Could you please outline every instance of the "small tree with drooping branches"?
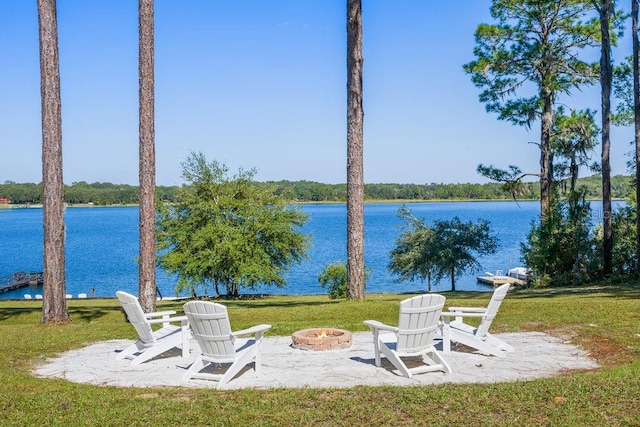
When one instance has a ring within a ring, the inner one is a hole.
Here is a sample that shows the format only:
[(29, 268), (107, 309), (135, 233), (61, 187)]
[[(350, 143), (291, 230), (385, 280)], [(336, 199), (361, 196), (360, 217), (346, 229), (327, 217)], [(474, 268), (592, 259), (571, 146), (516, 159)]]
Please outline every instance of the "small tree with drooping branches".
[(427, 225), (423, 219), (417, 219), (405, 205), (399, 209), (399, 216), (405, 220), (407, 230), (400, 235), (396, 242), (396, 247), (391, 251), (389, 268), (392, 273), (399, 275), (401, 280), (426, 279), (431, 290), (430, 279), (437, 281), (447, 277), (451, 278), (451, 290), (455, 291), (456, 278), (466, 272), (474, 272), (482, 267), (476, 257), (495, 253), (498, 248), (498, 238), (490, 231), (489, 222), (485, 220), (480, 220), (476, 223), (472, 222), (463, 222), (457, 217), (447, 220), (435, 220), (431, 226)]

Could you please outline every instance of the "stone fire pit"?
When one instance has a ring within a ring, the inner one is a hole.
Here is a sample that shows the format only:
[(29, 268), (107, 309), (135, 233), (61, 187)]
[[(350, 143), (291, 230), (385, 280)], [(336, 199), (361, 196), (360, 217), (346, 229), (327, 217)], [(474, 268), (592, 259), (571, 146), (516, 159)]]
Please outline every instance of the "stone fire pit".
[(352, 343), (352, 333), (346, 330), (331, 328), (312, 328), (295, 332), (292, 336), (293, 347), (299, 349), (321, 351), (335, 349), (342, 349), (351, 347)]

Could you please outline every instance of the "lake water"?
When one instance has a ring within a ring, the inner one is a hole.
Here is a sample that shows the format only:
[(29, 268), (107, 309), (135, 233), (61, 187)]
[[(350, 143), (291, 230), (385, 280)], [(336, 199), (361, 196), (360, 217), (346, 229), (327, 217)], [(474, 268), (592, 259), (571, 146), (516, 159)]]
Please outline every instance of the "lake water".
[[(97, 297), (113, 297), (118, 289), (137, 294), (138, 282), (138, 207), (88, 207), (90, 208), (66, 208), (65, 221), (67, 230), (66, 249), (66, 291), (76, 296), (79, 292), (91, 295), (94, 288)], [(499, 238), (500, 248), (497, 254), (481, 259), (482, 269), (478, 272), (504, 270), (521, 265), (519, 248), (530, 228), (531, 222), (539, 217), (539, 202), (429, 202), (407, 204), (415, 216), (430, 221), (437, 219), (450, 219), (457, 215), (462, 221), (488, 220), (492, 229)], [(317, 283), (317, 276), (328, 263), (346, 260), (346, 206), (342, 204), (303, 205), (303, 209), (311, 218), (302, 230), (313, 237), (308, 259), (293, 267), (287, 275), (287, 284), (285, 288), (262, 287), (253, 291), (242, 289), (242, 293), (303, 294), (323, 294), (327, 292)], [(396, 283), (394, 277), (388, 273), (389, 253), (401, 231), (402, 220), (396, 215), (401, 204), (366, 204), (365, 209), (365, 263), (371, 271), (366, 286), (368, 292), (414, 292), (426, 289), (426, 284), (419, 281)], [(42, 209), (0, 209), (0, 277), (20, 271), (42, 271)], [(157, 273), (157, 287), (164, 296), (174, 296), (176, 280), (159, 269)], [(486, 286), (477, 283), (476, 274), (469, 274), (456, 279), (457, 290), (487, 290)], [(27, 288), (0, 294), (0, 298), (22, 298), (24, 293), (39, 293), (42, 289)], [(446, 279), (433, 285), (434, 292), (450, 290), (450, 280)], [(595, 212), (601, 204), (593, 204)]]

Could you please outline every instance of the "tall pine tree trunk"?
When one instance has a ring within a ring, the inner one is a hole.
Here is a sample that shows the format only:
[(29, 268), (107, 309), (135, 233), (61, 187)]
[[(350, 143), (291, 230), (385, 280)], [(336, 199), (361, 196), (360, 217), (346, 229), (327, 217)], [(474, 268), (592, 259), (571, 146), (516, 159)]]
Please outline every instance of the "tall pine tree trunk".
[(41, 87), (43, 194), (44, 264), (43, 274), (44, 288), (42, 323), (63, 322), (69, 321), (65, 296), (65, 241), (63, 167), (62, 158), (62, 129), (60, 83), (58, 47), (56, 0), (38, 0), (39, 38), (40, 54)]
[(632, 6), (632, 35), (633, 57), (633, 89), (634, 111), (634, 128), (636, 175), (635, 179), (636, 193), (636, 276), (640, 277), (640, 51), (640, 44), (638, 38), (638, 0), (631, 0)]
[(363, 62), (362, 21), (361, 0), (347, 0), (347, 169), (347, 273), (349, 298), (364, 299), (365, 278), (364, 255), (364, 183), (363, 150), (363, 108), (362, 104), (363, 92), (362, 84)]
[(541, 119), (541, 144), (540, 149), (541, 153), (540, 162), (540, 193), (541, 221), (544, 222), (548, 216), (549, 210), (553, 204), (552, 196), (553, 194), (553, 155), (551, 144), (551, 136), (553, 124), (553, 95), (549, 90), (543, 89), (541, 93), (541, 97), (543, 104), (543, 109)]
[(603, 272), (607, 275), (612, 273), (612, 267), (613, 235), (612, 220), (611, 191), (610, 141), (611, 94), (612, 80), (611, 43), (609, 29), (614, 4), (612, 0), (602, 0), (599, 7), (601, 38), (600, 78), (601, 86), (602, 141), (602, 154), (601, 158), (602, 178), (603, 214), (604, 237), (603, 242)]
[(139, 174), (140, 196), (139, 247), (139, 299), (144, 312), (155, 312), (156, 290), (156, 257), (155, 242), (156, 238), (155, 227), (155, 150), (154, 109), (154, 19), (153, 0), (139, 0)]

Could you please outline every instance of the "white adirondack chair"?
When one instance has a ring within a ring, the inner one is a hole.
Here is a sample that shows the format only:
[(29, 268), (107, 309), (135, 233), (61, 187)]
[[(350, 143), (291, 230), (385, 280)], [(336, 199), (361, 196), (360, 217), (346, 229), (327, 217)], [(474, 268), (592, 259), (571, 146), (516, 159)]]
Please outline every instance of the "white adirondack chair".
[[(117, 291), (116, 295), (126, 313), (128, 320), (135, 328), (139, 336), (137, 341), (116, 355), (117, 360), (126, 358), (132, 360), (131, 365), (137, 365), (153, 358), (175, 347), (182, 348), (182, 358), (189, 357), (189, 342), (190, 336), (187, 316), (171, 317), (176, 311), (167, 311), (148, 313), (144, 313), (137, 298), (125, 292)], [(152, 330), (152, 325), (161, 323), (162, 327), (156, 331)], [(170, 323), (180, 323), (179, 327)]]
[[(470, 307), (449, 307), (449, 311), (441, 313), (442, 321), (442, 327), (443, 349), (446, 352), (450, 351), (452, 341), (474, 348), (484, 353), (500, 357), (504, 356), (506, 352), (515, 351), (512, 346), (492, 335), (488, 332), (492, 322), (498, 312), (499, 308), (507, 294), (510, 284), (505, 284), (496, 288), (490, 301), (486, 308)], [(464, 323), (464, 317), (469, 318), (476, 318), (480, 320), (479, 326), (475, 327)]]
[[(410, 298), (401, 302), (400, 307), (398, 327), (390, 326), (374, 320), (363, 321), (370, 327), (373, 334), (375, 361), (376, 366), (381, 366), (381, 353), (394, 365), (403, 376), (410, 378), (415, 374), (426, 372), (438, 371), (451, 372), (451, 368), (436, 350), (434, 346), (434, 340), (437, 336), (439, 325), (439, 318), (445, 302), (445, 296), (434, 294), (427, 294)], [(401, 358), (406, 357), (415, 357), (421, 356), (424, 364), (409, 368)]]
[[(271, 328), (271, 325), (263, 324), (246, 329), (232, 332), (226, 307), (221, 304), (203, 301), (192, 301), (184, 304), (184, 312), (189, 320), (193, 335), (197, 341), (202, 352), (183, 376), (183, 381), (187, 381), (193, 378), (219, 381), (218, 385), (224, 385), (232, 379), (247, 365), (253, 362), (256, 374), (260, 373), (261, 363), (261, 346), (264, 332)], [(221, 367), (214, 372), (201, 372), (212, 363), (221, 365), (231, 364), (225, 369)], [(240, 337), (253, 335), (253, 339)]]

